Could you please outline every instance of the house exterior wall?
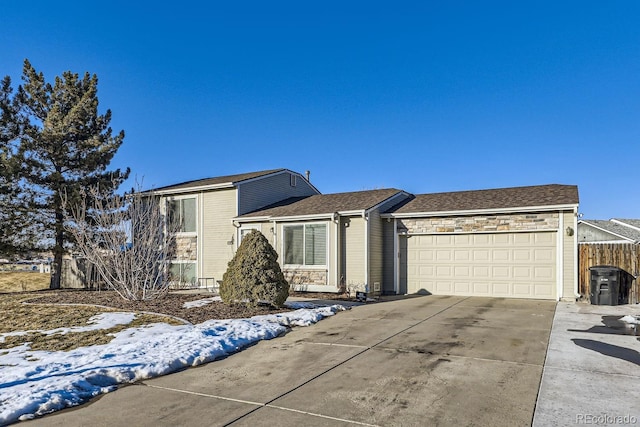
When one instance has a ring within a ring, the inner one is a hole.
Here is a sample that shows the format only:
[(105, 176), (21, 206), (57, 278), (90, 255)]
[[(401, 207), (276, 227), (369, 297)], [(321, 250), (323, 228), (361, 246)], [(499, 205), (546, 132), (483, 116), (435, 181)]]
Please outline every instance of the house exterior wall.
[(399, 224), (406, 229), (409, 234), (454, 233), (510, 231), (534, 231), (557, 230), (559, 225), (559, 212), (537, 212), (528, 213), (462, 216), (414, 218), (400, 219)]
[[(562, 262), (563, 266), (562, 291), (560, 298), (568, 300), (575, 300), (576, 294), (578, 268), (577, 263), (577, 234), (575, 230), (576, 213), (567, 211), (562, 213), (563, 219), (563, 229), (558, 232), (562, 237), (563, 241), (562, 246)], [(574, 230), (573, 236), (568, 236), (565, 230), (569, 227)]]
[(291, 172), (284, 172), (238, 184), (238, 215), (242, 215), (256, 210), (277, 202), (291, 197), (308, 196), (318, 194), (316, 190), (303, 178), (296, 174), (296, 186), (291, 186)]
[(180, 260), (197, 261), (198, 257), (197, 244), (197, 236), (182, 236), (178, 235), (180, 236), (176, 236), (176, 259)]
[(365, 235), (366, 227), (365, 220), (361, 217), (342, 217), (340, 220), (341, 230), (340, 249), (341, 247), (340, 272), (340, 276), (344, 278), (344, 282), (347, 288), (359, 286), (364, 287), (366, 279), (365, 263)]
[(383, 279), (383, 267), (384, 261), (383, 257), (384, 251), (384, 242), (383, 221), (378, 210), (375, 210), (369, 213), (368, 220), (369, 227), (368, 228), (369, 234), (368, 238), (369, 260), (368, 267), (369, 265), (369, 292), (374, 295), (382, 293)]
[(389, 221), (383, 220), (382, 224), (383, 226), (383, 269), (382, 292), (386, 294), (393, 294), (395, 291), (394, 287), (395, 279), (394, 263), (397, 257), (397, 250), (400, 250), (395, 245), (396, 236), (394, 232), (394, 220)]
[(204, 192), (200, 194), (199, 213), (199, 234), (201, 250), (198, 265), (198, 277), (205, 278), (214, 278), (221, 281), (229, 261), (233, 257), (236, 247), (237, 231), (231, 220), (236, 216), (236, 188)]
[(597, 229), (586, 224), (582, 223), (578, 225), (578, 242), (599, 242), (616, 241), (620, 241), (621, 238), (605, 231)]

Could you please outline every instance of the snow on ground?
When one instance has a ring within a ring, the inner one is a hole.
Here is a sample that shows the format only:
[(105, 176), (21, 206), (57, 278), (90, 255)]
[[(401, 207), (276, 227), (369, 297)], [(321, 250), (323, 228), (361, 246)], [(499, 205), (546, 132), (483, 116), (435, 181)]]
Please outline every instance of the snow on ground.
[(14, 336), (25, 335), (30, 332), (38, 332), (47, 335), (73, 333), (97, 330), (102, 329), (108, 329), (115, 326), (129, 324), (135, 317), (135, 313), (123, 312), (107, 312), (105, 313), (101, 313), (91, 317), (88, 321), (88, 325), (82, 326), (77, 326), (66, 328), (59, 328), (48, 330), (37, 330), (19, 331), (4, 333), (0, 333), (0, 342), (4, 342), (6, 336)]
[(630, 324), (630, 325), (635, 324), (640, 324), (640, 316), (626, 315), (619, 320), (621, 321)]
[(201, 307), (214, 302), (217, 301), (221, 301), (221, 299), (218, 295), (214, 297), (206, 298), (193, 301), (188, 301), (183, 304), (183, 308), (187, 309), (192, 308)]
[[(117, 385), (149, 378), (170, 373), (185, 367), (203, 364), (241, 350), (256, 341), (274, 338), (282, 334), (291, 326), (307, 326), (346, 308), (340, 305), (304, 308), (289, 312), (252, 317), (248, 319), (212, 320), (194, 325), (173, 326), (163, 323), (158, 323), (132, 328), (113, 334), (115, 338), (108, 344), (80, 348), (65, 352), (31, 351), (28, 344), (0, 351), (0, 425), (31, 418), (68, 407), (78, 405), (97, 395), (115, 390)], [(125, 316), (120, 317), (114, 312), (92, 317), (93, 324), (86, 327), (98, 325), (106, 328), (125, 320)], [(294, 308), (305, 304), (293, 303)]]

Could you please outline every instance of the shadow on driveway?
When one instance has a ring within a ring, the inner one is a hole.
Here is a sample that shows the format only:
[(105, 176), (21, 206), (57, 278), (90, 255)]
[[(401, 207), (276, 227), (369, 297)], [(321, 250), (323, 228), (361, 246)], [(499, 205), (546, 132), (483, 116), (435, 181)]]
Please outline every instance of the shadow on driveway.
[(579, 346), (602, 354), (608, 356), (624, 360), (640, 366), (640, 352), (628, 348), (593, 340), (579, 339), (572, 339), (573, 343)]

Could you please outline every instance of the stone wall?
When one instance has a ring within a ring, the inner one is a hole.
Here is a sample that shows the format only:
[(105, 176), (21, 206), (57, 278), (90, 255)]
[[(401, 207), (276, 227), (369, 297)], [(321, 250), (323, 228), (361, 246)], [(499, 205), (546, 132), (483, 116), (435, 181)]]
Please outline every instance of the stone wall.
[(430, 233), (460, 233), (510, 231), (530, 231), (557, 230), (559, 225), (559, 214), (555, 212), (543, 212), (539, 213), (526, 213), (464, 216), (454, 217), (431, 217), (399, 220), (398, 225), (399, 230), (406, 229), (408, 234)]
[(327, 285), (327, 270), (307, 269), (283, 269), (283, 274), (290, 285)]
[(197, 261), (197, 237), (195, 236), (183, 237), (185, 236), (176, 236), (176, 254), (175, 259), (184, 260)]

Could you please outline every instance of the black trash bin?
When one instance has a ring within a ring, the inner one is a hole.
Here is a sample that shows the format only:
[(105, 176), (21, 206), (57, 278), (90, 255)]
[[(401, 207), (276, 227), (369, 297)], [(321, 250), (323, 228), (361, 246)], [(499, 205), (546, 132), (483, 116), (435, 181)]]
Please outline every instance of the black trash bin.
[(629, 292), (633, 276), (627, 272), (615, 266), (595, 266), (590, 268), (590, 303), (596, 305), (615, 305), (628, 304)]

